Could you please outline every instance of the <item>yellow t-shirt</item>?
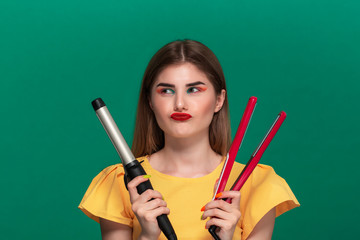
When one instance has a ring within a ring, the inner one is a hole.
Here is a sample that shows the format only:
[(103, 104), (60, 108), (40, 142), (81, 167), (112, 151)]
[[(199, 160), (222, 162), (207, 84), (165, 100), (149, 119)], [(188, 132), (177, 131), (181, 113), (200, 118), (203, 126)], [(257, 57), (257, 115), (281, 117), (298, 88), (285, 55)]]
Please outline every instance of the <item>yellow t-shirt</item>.
[[(152, 168), (146, 156), (138, 158), (147, 174), (151, 176), (150, 180), (153, 188), (162, 194), (170, 210), (169, 218), (179, 240), (187, 239), (208, 240), (212, 239), (211, 235), (205, 228), (206, 221), (200, 219), (202, 214), (200, 209), (212, 199), (215, 181), (219, 178), (224, 162), (224, 161), (211, 173), (202, 177), (196, 178), (183, 178), (167, 175), (157, 171)], [(276, 217), (295, 207), (300, 205), (285, 180), (278, 176), (270, 166), (259, 164), (257, 166), (244, 185), (241, 190), (240, 210), (242, 215), (235, 231), (234, 235), (234, 239), (241, 239), (245, 240), (249, 235), (259, 220), (270, 210), (276, 206)], [(79, 207), (86, 215), (98, 222), (100, 218), (106, 219), (123, 224), (127, 225), (133, 228), (133, 239), (137, 239), (141, 231), (141, 227), (137, 219), (132, 211), (129, 194), (125, 187), (124, 180), (124, 170), (122, 164), (117, 164), (108, 167), (103, 170), (93, 179), (82, 200)], [(235, 162), (225, 190), (229, 190), (239, 175), (245, 165)], [(166, 237), (161, 233), (159, 239), (166, 240)]]

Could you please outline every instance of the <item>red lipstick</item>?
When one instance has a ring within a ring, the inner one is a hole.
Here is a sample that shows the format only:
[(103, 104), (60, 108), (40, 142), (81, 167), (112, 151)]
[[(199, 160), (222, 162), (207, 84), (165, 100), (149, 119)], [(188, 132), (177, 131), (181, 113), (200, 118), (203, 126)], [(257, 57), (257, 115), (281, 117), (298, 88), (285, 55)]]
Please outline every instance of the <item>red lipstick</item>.
[(192, 116), (190, 114), (184, 113), (173, 113), (172, 115), (171, 113), (171, 117), (173, 120), (180, 121), (185, 121), (191, 118)]

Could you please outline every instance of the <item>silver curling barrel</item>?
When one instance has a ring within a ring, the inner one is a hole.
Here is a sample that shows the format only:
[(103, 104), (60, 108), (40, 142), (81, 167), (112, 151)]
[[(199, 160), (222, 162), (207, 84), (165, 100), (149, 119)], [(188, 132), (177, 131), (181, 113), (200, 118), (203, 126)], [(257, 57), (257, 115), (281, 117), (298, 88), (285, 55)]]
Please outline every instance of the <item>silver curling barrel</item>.
[[(104, 102), (101, 98), (98, 98), (92, 101), (92, 105), (100, 121), (113, 144), (121, 160), (124, 167), (126, 176), (128, 181), (130, 181), (137, 176), (146, 175), (145, 171), (141, 165), (134, 156), (127, 144), (116, 124), (106, 106)], [(166, 237), (170, 240), (176, 240), (177, 237), (173, 228), (166, 214), (163, 214), (159, 216), (158, 215), (157, 219), (159, 227)], [(142, 183), (137, 186), (137, 190), (139, 195), (148, 189), (153, 189), (149, 179), (148, 181)]]

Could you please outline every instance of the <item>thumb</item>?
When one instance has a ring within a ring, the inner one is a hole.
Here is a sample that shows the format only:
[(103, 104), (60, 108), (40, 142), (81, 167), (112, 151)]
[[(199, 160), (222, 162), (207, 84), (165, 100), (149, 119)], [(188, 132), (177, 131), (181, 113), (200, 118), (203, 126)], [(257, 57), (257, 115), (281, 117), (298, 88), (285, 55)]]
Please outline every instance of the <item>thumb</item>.
[(219, 181), (219, 177), (215, 182), (213, 191), (214, 195), (218, 186)]

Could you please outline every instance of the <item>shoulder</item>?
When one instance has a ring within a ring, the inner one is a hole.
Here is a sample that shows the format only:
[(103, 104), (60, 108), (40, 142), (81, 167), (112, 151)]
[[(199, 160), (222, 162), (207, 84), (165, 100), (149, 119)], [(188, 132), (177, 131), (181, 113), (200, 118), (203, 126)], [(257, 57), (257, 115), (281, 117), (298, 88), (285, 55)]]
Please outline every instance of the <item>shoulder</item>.
[[(261, 164), (257, 164), (257, 165), (254, 171), (268, 171), (272, 172), (274, 171), (273, 167), (269, 166), (270, 165)], [(241, 169), (242, 170), (245, 166), (246, 165), (241, 163), (235, 162), (234, 163), (233, 168), (237, 169)]]
[[(125, 172), (124, 167), (122, 163), (118, 163), (118, 164), (111, 165), (107, 167), (106, 167), (99, 173), (101, 174), (105, 174), (105, 175), (109, 174), (113, 172), (120, 173), (120, 174)], [(136, 160), (141, 163), (148, 159), (146, 154), (145, 156), (137, 157)]]
[[(274, 168), (268, 165), (262, 164), (257, 164), (252, 174), (260, 176), (276, 174)], [(243, 169), (244, 169), (245, 165), (241, 163), (235, 162), (233, 166), (232, 172), (233, 171), (237, 173), (240, 174)]]
[(122, 164), (119, 163), (119, 164), (110, 165), (110, 166), (104, 168), (100, 173), (101, 174), (108, 174), (115, 171), (116, 172), (124, 172), (124, 168)]
[[(276, 217), (287, 211), (299, 206), (299, 203), (287, 183), (283, 178), (276, 174), (275, 170), (270, 165), (258, 164), (253, 171), (241, 189), (241, 200), (240, 207), (242, 215), (242, 220), (243, 238), (247, 238), (257, 224), (270, 210), (275, 209), (275, 215)], [(245, 164), (235, 163), (233, 168), (237, 173), (237, 178), (245, 166)]]
[(148, 155), (143, 156), (135, 158), (140, 162), (140, 163), (144, 161), (147, 161), (148, 159)]
[[(276, 181), (282, 181), (282, 178), (276, 174), (274, 170), (271, 166), (262, 164), (257, 164), (257, 165), (249, 177), (247, 181), (252, 183), (251, 185), (255, 184), (256, 185), (263, 183), (265, 181), (271, 181), (269, 182)], [(230, 177), (229, 178), (230, 182), (234, 183), (241, 173), (245, 167), (245, 165), (241, 163), (235, 162), (231, 171)]]
[(88, 216), (98, 222), (99, 222), (101, 218), (124, 224), (130, 226), (132, 223), (133, 214), (131, 210), (131, 205), (128, 192), (127, 192), (124, 181), (124, 169), (122, 164), (115, 164), (107, 167), (100, 171), (93, 179), (84, 196), (79, 205), (79, 208)]
[[(102, 170), (100, 172), (94, 179), (100, 179), (102, 180), (106, 178), (113, 177), (119, 177), (125, 174), (125, 170), (123, 165), (122, 163), (118, 163), (118, 164), (111, 165), (106, 167)], [(145, 161), (147, 161), (146, 158), (148, 156), (144, 156), (136, 158), (138, 162), (142, 163)], [(143, 163), (142, 165), (144, 165)]]
[(123, 165), (121, 164), (116, 164), (103, 168), (105, 169), (101, 170), (93, 180), (94, 181), (103, 181), (106, 179), (113, 178), (117, 178), (121, 176), (125, 175), (125, 171)]
[(279, 177), (279, 178), (281, 177), (277, 175), (273, 167), (272, 167), (268, 165), (261, 164), (257, 164), (253, 172), (253, 177), (257, 179), (263, 179), (271, 177), (269, 178), (275, 178)]
[(252, 176), (251, 175), (254, 186), (266, 185), (268, 187), (272, 186), (273, 187), (277, 186), (278, 187), (287, 186), (287, 184), (285, 180), (275, 172), (274, 168), (268, 165), (260, 164), (258, 164), (254, 170)]

